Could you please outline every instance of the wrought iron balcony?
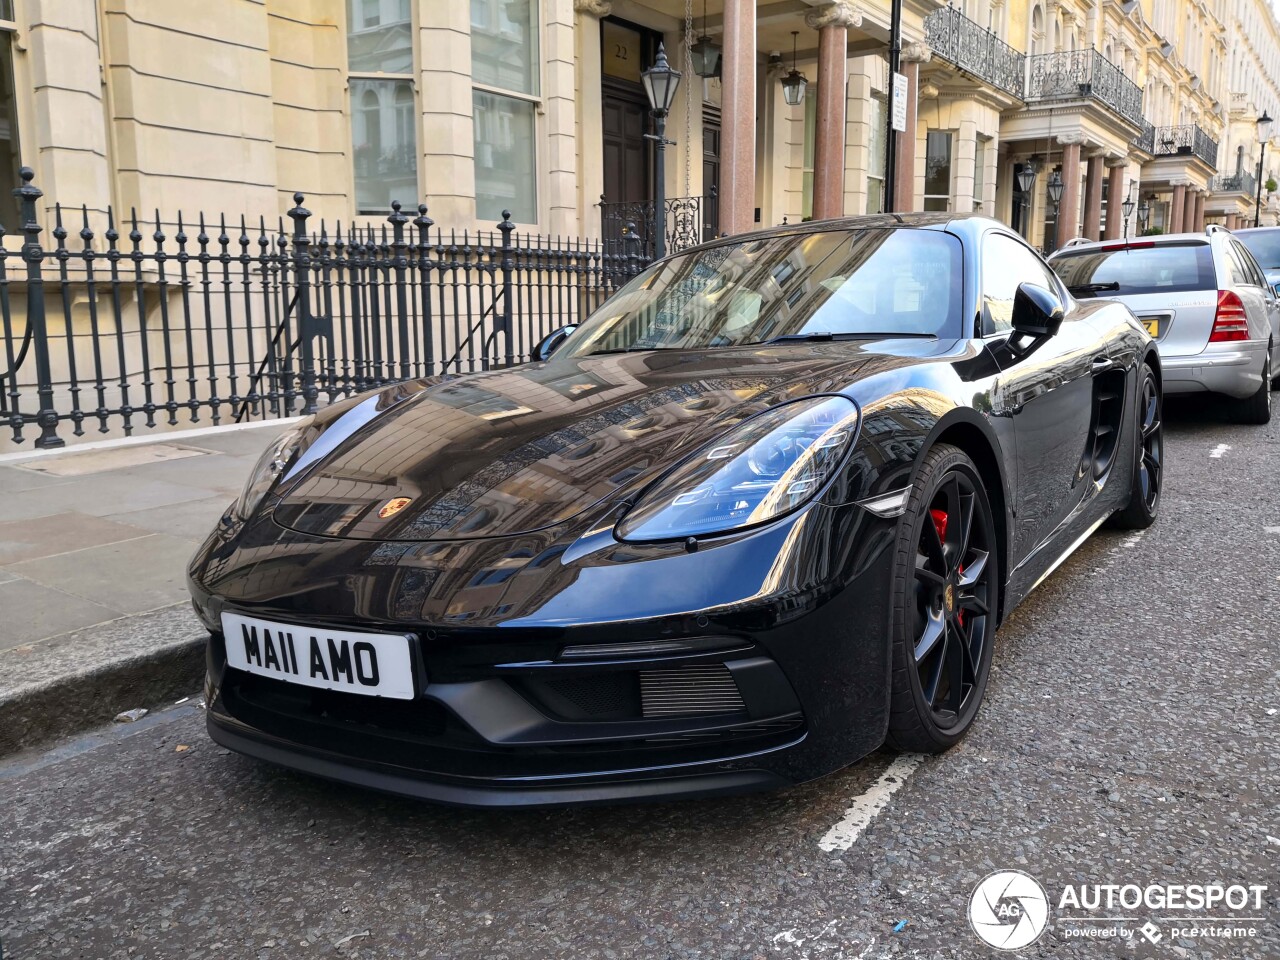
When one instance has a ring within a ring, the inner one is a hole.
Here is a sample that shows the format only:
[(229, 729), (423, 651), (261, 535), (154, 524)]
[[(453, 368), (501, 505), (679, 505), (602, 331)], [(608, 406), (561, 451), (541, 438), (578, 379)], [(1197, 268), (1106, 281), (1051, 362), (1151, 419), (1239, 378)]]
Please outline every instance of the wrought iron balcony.
[(1155, 150), (1154, 142), (1155, 140), (1155, 127), (1150, 121), (1143, 118), (1140, 124), (1140, 133), (1132, 140), (1132, 145), (1148, 154), (1154, 154)]
[(1090, 99), (1100, 102), (1125, 119), (1140, 126), (1143, 121), (1141, 89), (1116, 66), (1094, 49), (1034, 55), (1030, 59), (1030, 69), (1025, 100), (1031, 101)]
[(1237, 193), (1252, 197), (1256, 195), (1257, 183), (1255, 176), (1251, 173), (1246, 171), (1242, 171), (1235, 174), (1217, 176), (1212, 183), (1212, 191), (1216, 193)]
[(1172, 126), (1156, 127), (1154, 156), (1192, 155), (1202, 160), (1212, 167), (1216, 167), (1218, 144), (1196, 124), (1184, 124)]
[(1018, 97), (1023, 98), (1026, 57), (956, 9), (947, 6), (930, 14), (925, 19), (926, 41), (935, 55), (983, 81)]

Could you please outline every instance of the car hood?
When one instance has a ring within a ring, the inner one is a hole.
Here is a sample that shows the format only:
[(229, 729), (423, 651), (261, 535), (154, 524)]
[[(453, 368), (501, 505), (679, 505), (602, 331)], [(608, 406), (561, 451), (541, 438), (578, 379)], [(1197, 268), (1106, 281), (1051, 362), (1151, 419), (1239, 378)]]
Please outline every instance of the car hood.
[(285, 476), (274, 500), (274, 520), (287, 528), (320, 536), (391, 541), (451, 540), (516, 535), (559, 524), (604, 502), (623, 499), (702, 443), (714, 438), (739, 420), (785, 400), (844, 389), (869, 372), (920, 362), (924, 342), (937, 351), (937, 341), (894, 341), (778, 345), (696, 351), (658, 351), (556, 360), (503, 370), (401, 384), (322, 413), (316, 420), (322, 431)]

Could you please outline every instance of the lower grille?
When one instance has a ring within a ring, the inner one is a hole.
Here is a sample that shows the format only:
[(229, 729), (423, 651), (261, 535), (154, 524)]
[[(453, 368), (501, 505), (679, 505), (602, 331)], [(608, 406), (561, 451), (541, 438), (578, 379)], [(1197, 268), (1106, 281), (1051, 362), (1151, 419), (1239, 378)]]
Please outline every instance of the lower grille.
[(723, 664), (709, 664), (669, 669), (640, 671), (640, 680), (642, 713), (645, 718), (677, 717), (710, 714), (728, 714), (745, 711), (745, 704), (729, 669)]

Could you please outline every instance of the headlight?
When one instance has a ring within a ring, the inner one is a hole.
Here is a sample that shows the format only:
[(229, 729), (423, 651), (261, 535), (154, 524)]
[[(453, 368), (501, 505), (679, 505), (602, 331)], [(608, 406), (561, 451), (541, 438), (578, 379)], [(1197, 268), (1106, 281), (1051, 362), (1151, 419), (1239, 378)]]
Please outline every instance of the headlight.
[(818, 494), (842, 463), (856, 432), (858, 412), (852, 400), (828, 395), (784, 404), (744, 421), (719, 438), (697, 450), (642, 496), (617, 526), (618, 537), (631, 541), (663, 540), (725, 532), (764, 523), (796, 509)]
[(242, 520), (247, 520), (253, 513), (273, 486), (284, 474), (305, 447), (305, 438), (314, 418), (307, 417), (276, 438), (262, 455), (247, 480), (235, 505), (235, 513)]

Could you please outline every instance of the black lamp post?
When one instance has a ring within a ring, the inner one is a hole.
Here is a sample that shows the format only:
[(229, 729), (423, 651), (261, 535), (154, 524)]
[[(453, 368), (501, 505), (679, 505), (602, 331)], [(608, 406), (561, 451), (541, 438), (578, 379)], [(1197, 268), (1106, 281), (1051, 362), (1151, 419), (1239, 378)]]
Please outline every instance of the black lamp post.
[(1060, 239), (1058, 235), (1060, 231), (1059, 216), (1059, 206), (1064, 190), (1064, 184), (1060, 172), (1055, 169), (1050, 175), (1047, 185), (1048, 197), (1053, 205), (1054, 221), (1054, 230), (1053, 249), (1056, 249)]
[(1124, 221), (1123, 230), (1123, 236), (1126, 240), (1129, 226), (1129, 221), (1135, 209), (1135, 201), (1133, 197), (1133, 184), (1131, 183), (1129, 192), (1122, 204), (1122, 209)]
[(1261, 195), (1263, 184), (1263, 172), (1265, 153), (1268, 139), (1269, 139), (1272, 120), (1264, 109), (1263, 115), (1256, 120), (1259, 141), (1262, 143), (1258, 165), (1257, 184), (1255, 206), (1255, 226), (1260, 226), (1260, 211)]
[(1137, 210), (1139, 233), (1145, 235), (1150, 220), (1151, 210), (1148, 199), (1144, 199), (1139, 206)]
[(656, 147), (655, 164), (655, 188), (654, 215), (655, 231), (654, 247), (656, 259), (665, 256), (665, 146), (675, 143), (665, 138), (665, 122), (674, 99), (682, 74), (669, 66), (663, 45), (660, 41), (654, 65), (643, 71), (641, 76), (655, 124), (655, 134), (645, 134), (646, 138), (654, 141)]

